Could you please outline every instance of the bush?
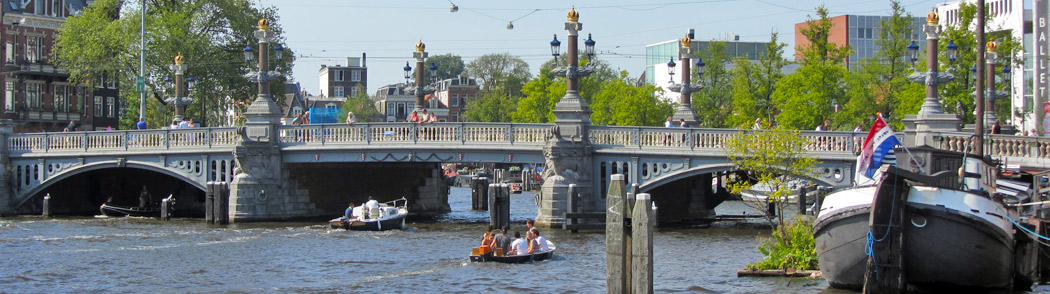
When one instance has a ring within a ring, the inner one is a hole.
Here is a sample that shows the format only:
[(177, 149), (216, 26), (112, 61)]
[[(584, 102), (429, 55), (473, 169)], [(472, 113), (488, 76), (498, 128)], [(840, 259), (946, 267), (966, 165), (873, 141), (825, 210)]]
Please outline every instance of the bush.
[[(792, 268), (799, 270), (819, 270), (816, 254), (812, 225), (809, 221), (797, 218), (793, 224), (782, 224), (787, 226), (785, 231), (774, 227), (771, 238), (765, 238), (757, 248), (765, 257), (763, 261), (748, 265), (749, 269), (766, 270), (781, 270)], [(786, 238), (781, 235), (786, 233)]]

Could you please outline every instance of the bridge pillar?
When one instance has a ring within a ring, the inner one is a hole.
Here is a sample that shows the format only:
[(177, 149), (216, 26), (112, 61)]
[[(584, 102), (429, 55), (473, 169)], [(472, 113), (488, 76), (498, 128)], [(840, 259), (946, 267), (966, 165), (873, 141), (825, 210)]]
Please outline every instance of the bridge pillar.
[(12, 184), (15, 181), (11, 172), (11, 164), (9, 156), (10, 153), (8, 143), (8, 139), (13, 132), (14, 122), (10, 119), (0, 119), (0, 166), (4, 167), (0, 169), (0, 215), (14, 214), (14, 206), (15, 193)]
[(577, 193), (582, 201), (579, 209), (583, 212), (590, 212), (595, 210), (592, 177), (593, 162), (592, 147), (587, 137), (590, 122), (589, 118), (590, 110), (575, 91), (570, 91), (557, 105), (554, 111), (556, 118), (552, 138), (546, 142), (543, 153), (546, 160), (543, 176), (545, 180), (541, 187), (539, 209), (535, 224), (543, 226), (560, 226), (565, 223), (565, 215), (570, 194), (569, 185), (575, 184)]

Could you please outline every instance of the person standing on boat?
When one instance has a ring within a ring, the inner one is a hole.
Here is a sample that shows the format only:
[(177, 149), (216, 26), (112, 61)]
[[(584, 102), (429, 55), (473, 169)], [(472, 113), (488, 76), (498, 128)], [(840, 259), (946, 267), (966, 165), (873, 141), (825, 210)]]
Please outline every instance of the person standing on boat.
[(372, 210), (374, 209), (378, 209), (379, 205), (379, 203), (375, 200), (374, 200), (372, 196), (368, 196), (368, 200), (364, 205), (364, 210), (362, 214), (366, 216), (370, 215)]
[(520, 232), (515, 231), (514, 236), (515, 240), (511, 244), (511, 250), (505, 255), (528, 255), (528, 248), (527, 241), (521, 237)]
[(151, 202), (150, 196), (147, 188), (144, 184), (141, 193), (140, 191), (139, 204), (139, 208), (144, 210), (147, 206), (149, 202)]
[(536, 244), (537, 247), (535, 251), (541, 252), (545, 252), (549, 250), (547, 243), (545, 238), (541, 236), (539, 230), (535, 228), (532, 228), (532, 233), (534, 237)]
[(508, 234), (509, 226), (503, 226), (501, 229), (501, 233), (497, 235), (494, 239), (495, 244), (495, 248), (500, 248), (504, 254), (508, 254), (510, 249), (510, 245), (513, 240)]

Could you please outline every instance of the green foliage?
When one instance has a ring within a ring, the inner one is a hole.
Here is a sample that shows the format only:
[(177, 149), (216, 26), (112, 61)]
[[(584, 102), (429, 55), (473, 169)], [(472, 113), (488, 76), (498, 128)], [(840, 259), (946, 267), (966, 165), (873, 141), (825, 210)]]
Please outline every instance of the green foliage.
[(779, 80), (772, 98), (774, 103), (781, 106), (781, 114), (776, 118), (779, 124), (792, 129), (811, 129), (831, 117), (833, 110), (832, 104), (846, 101), (844, 79), (848, 72), (842, 63), (852, 52), (848, 46), (837, 46), (829, 41), (831, 24), (827, 9), (822, 6), (817, 8), (818, 20), (808, 20), (809, 26), (800, 30), (810, 44), (798, 49), (802, 58), (799, 62), (802, 66), (795, 72)]
[(867, 126), (873, 124), (876, 113), (882, 113), (887, 122), (896, 129), (903, 129), (903, 116), (917, 113), (924, 96), (924, 86), (906, 79), (911, 72), (909, 63), (905, 60), (906, 48), (910, 42), (912, 27), (911, 17), (898, 2), (892, 1), (893, 14), (890, 18), (880, 23), (879, 37), (875, 42), (881, 49), (873, 57), (859, 61), (845, 79), (847, 100), (833, 117), (832, 121), (841, 129), (851, 128), (855, 125)]
[(508, 95), (506, 91), (499, 87), (483, 92), (478, 99), (474, 100), (467, 105), (463, 116), (466, 122), (511, 122), (511, 115), (515, 110), (518, 103), (518, 98)]
[(381, 121), (382, 114), (375, 108), (375, 101), (372, 100), (361, 86), (358, 86), (357, 95), (348, 98), (341, 107), (342, 111), (338, 119), (339, 122), (345, 122), (349, 112), (353, 112), (358, 122), (374, 122)]
[[(436, 65), (437, 81), (448, 79), (457, 78), (464, 72), (465, 65), (462, 59), (459, 55), (455, 55), (451, 53), (447, 53), (442, 55), (430, 56), (426, 61)], [(429, 69), (424, 72), (428, 79), (429, 80), (434, 81), (433, 77), (430, 77), (430, 72)], [(425, 65), (429, 68), (429, 64)]]
[(668, 102), (659, 99), (655, 94), (657, 88), (653, 85), (634, 86), (626, 71), (621, 71), (619, 78), (607, 81), (601, 85), (601, 89), (591, 97), (591, 103), (590, 107), (592, 111), (591, 118), (593, 124), (598, 125), (643, 126), (659, 126), (672, 114), (674, 105)]
[(758, 57), (758, 64), (751, 63), (747, 57), (738, 57), (733, 59), (734, 67), (730, 70), (732, 90), (732, 112), (727, 126), (737, 126), (749, 128), (756, 118), (762, 118), (766, 122), (773, 121), (775, 107), (773, 103), (772, 96), (775, 91), (777, 82), (783, 77), (782, 69), (787, 63), (783, 57), (783, 50), (786, 44), (778, 42), (778, 34), (774, 32), (770, 36), (770, 42), (764, 53)]
[[(727, 70), (726, 65), (730, 60), (726, 52), (726, 43), (721, 41), (711, 41), (707, 50), (698, 54), (706, 64), (702, 82), (705, 87), (698, 92), (692, 94), (691, 106), (698, 114), (701, 127), (715, 128), (730, 127), (728, 118), (733, 112), (732, 94), (731, 72)], [(696, 73), (688, 73), (694, 76)]]
[(748, 268), (760, 270), (784, 270), (789, 268), (815, 270), (819, 269), (815, 247), (815, 240), (813, 234), (813, 226), (809, 221), (797, 218), (793, 224), (787, 225), (787, 230), (782, 234), (775, 230), (770, 237), (765, 239), (759, 244), (758, 249), (764, 256), (763, 261), (748, 265)]
[[(776, 211), (785, 211), (787, 196), (791, 194), (790, 179), (810, 177), (819, 162), (814, 158), (808, 157), (805, 148), (810, 143), (809, 139), (801, 137), (799, 131), (786, 129), (783, 125), (766, 130), (747, 132), (741, 131), (726, 141), (726, 152), (729, 160), (741, 170), (748, 171), (748, 179), (736, 179), (730, 186), (732, 193), (738, 193), (751, 189), (753, 185), (761, 184), (769, 188), (771, 192), (766, 201), (756, 200), (743, 202), (749, 206), (764, 212), (767, 221), (773, 228), (774, 244), (764, 250), (760, 247), (761, 251), (767, 255), (767, 259), (782, 265), (778, 258), (785, 256), (794, 258), (797, 254), (796, 249), (808, 246), (812, 252), (812, 245), (796, 244), (797, 237), (790, 231), (795, 229), (785, 222), (783, 213), (778, 213), (775, 219), (769, 216), (769, 202), (773, 203)], [(808, 232), (809, 242), (812, 243), (812, 232)], [(785, 252), (790, 254), (780, 255)]]
[(467, 64), (466, 69), (469, 75), (479, 79), (482, 87), (482, 91), (489, 92), (498, 89), (503, 90), (507, 96), (515, 96), (520, 94), (523, 86), (531, 77), (531, 75), (528, 64), (519, 57), (506, 53), (494, 53), (484, 55)]
[[(175, 76), (170, 67), (173, 58), (181, 53), (188, 68), (186, 75), (196, 77), (198, 90), (188, 93), (196, 101), (188, 107), (186, 116), (213, 122), (225, 119), (226, 110), (235, 106), (237, 102), (248, 102), (255, 98), (256, 86), (243, 77), (245, 70), (242, 52), (246, 42), (251, 42), (255, 48), (256, 39), (253, 35), (258, 20), (264, 18), (270, 20), (270, 30), (274, 32), (279, 43), (284, 39), (275, 9), (253, 7), (250, 2), (238, 0), (195, 0), (191, 1), (147, 1), (145, 58), (147, 97), (166, 98), (164, 78)], [(57, 65), (69, 70), (71, 83), (88, 83), (102, 73), (116, 73), (120, 88), (122, 105), (121, 128), (132, 128), (138, 117), (139, 93), (135, 91), (135, 80), (139, 73), (139, 54), (140, 10), (137, 2), (128, 2), (117, 0), (97, 0), (80, 15), (68, 18), (59, 30), (53, 52), (53, 59)], [(147, 102), (147, 121), (151, 126), (166, 125), (173, 111), (171, 106), (164, 106), (158, 99), (150, 98)], [(287, 51), (283, 62), (272, 61), (273, 69), (286, 74), (290, 71), (294, 54)], [(271, 93), (284, 93), (283, 83), (272, 83)]]

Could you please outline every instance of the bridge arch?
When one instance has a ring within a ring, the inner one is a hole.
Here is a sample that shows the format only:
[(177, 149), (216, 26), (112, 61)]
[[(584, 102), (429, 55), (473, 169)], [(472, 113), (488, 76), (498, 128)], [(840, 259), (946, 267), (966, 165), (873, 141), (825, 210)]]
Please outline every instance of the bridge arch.
[(46, 190), (55, 184), (72, 177), (92, 171), (119, 168), (140, 169), (159, 173), (182, 181), (203, 192), (206, 191), (206, 185), (190, 175), (186, 174), (180, 170), (172, 168), (162, 167), (152, 164), (148, 164), (131, 161), (123, 162), (119, 160), (110, 160), (95, 162), (63, 170), (47, 178), (39, 184), (24, 192), (20, 195), (20, 199), (15, 203), (15, 207), (20, 207), (24, 205), (33, 198), (34, 195)]
[[(694, 176), (704, 174), (719, 172), (740, 170), (735, 164), (729, 163), (718, 163), (698, 166), (668, 174), (643, 183), (639, 187), (639, 193), (644, 193), (651, 190), (666, 184)], [(839, 186), (841, 183), (836, 182), (832, 177), (822, 176), (826, 172), (812, 176), (803, 176), (798, 178), (806, 179), (823, 186)], [(817, 167), (821, 170), (827, 170), (823, 167)]]

